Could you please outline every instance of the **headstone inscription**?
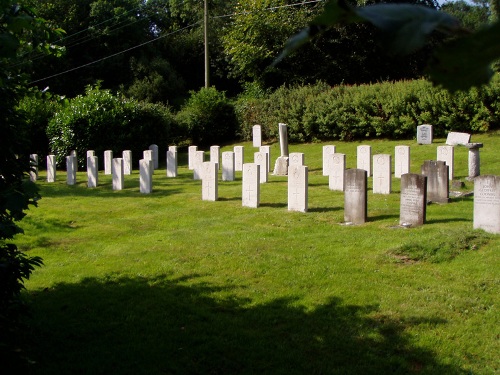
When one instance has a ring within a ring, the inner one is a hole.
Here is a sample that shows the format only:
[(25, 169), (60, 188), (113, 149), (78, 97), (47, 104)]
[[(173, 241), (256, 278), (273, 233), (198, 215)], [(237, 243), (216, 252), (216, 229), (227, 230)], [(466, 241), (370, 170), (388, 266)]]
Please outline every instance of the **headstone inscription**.
[(255, 208), (259, 207), (260, 203), (260, 165), (253, 163), (246, 163), (243, 165), (242, 182), (242, 206), (247, 207)]
[(94, 188), (98, 186), (98, 157), (91, 154), (87, 154), (87, 186), (90, 188)]
[(110, 175), (112, 172), (112, 167), (113, 151), (111, 150), (107, 150), (105, 151), (104, 152), (104, 171), (105, 175)]
[(400, 225), (405, 226), (419, 226), (424, 224), (426, 219), (427, 193), (427, 177), (423, 175), (410, 173), (401, 175), (400, 213)]
[(308, 208), (308, 167), (298, 164), (294, 164), (289, 166), (288, 173), (288, 210), (291, 211), (307, 212)]
[(303, 152), (292, 152), (288, 158), (288, 164), (291, 165), (304, 165), (305, 163), (305, 156)]
[(345, 223), (360, 224), (367, 222), (367, 173), (365, 169), (348, 169), (345, 173), (344, 206), (344, 219)]
[(222, 153), (222, 181), (234, 181), (235, 179), (235, 156), (234, 152), (228, 151)]
[(335, 153), (328, 156), (331, 160), (329, 164), (330, 172), (328, 173), (329, 177), (329, 189), (335, 191), (344, 191), (344, 176), (346, 168), (346, 155), (341, 153)]
[(454, 176), (454, 146), (448, 146), (450, 145), (446, 146), (438, 146), (437, 149), (437, 160), (440, 161), (444, 161), (448, 167), (449, 175), (449, 180), (453, 180)]
[(126, 150), (122, 151), (122, 157), (124, 165), (124, 175), (131, 175), (133, 169), (132, 164), (132, 151), (130, 150)]
[(392, 185), (391, 172), (391, 155), (387, 154), (378, 154), (373, 156), (373, 193), (378, 194), (390, 194)]
[(482, 229), (489, 233), (500, 234), (500, 176), (485, 175), (476, 177), (474, 181), (474, 204), (473, 225), (474, 229)]
[(47, 182), (55, 182), (56, 180), (56, 159), (55, 155), (48, 155), (47, 158)]
[(140, 184), (140, 193), (147, 194), (152, 193), (153, 173), (153, 164), (152, 160), (146, 159), (141, 159), (139, 162)]
[(196, 151), (197, 153), (197, 146), (189, 146), (188, 149), (188, 168), (189, 170), (193, 170), (194, 168), (194, 156)]
[(267, 167), (268, 163), (267, 158), (267, 153), (261, 152), (258, 152), (254, 153), (254, 163), (259, 165), (260, 167), (260, 183), (267, 183), (268, 181), (268, 171)]
[(67, 156), (66, 158), (67, 178), (67, 185), (72, 185), (76, 184), (76, 174), (74, 156)]
[(169, 146), (167, 151), (166, 154), (166, 176), (169, 177), (177, 177), (178, 173), (177, 149), (177, 146)]
[(367, 177), (371, 177), (371, 146), (365, 145), (359, 145), (361, 146), (357, 146), (357, 169), (363, 169), (367, 171)]
[(336, 146), (332, 145), (323, 146), (322, 160), (323, 176), (328, 176), (330, 172), (332, 169), (330, 164), (332, 160), (333, 159), (329, 156), (332, 155), (336, 152)]
[(215, 145), (210, 147), (210, 162), (216, 163), (217, 165), (217, 169), (219, 169), (220, 163), (220, 146)]
[(470, 142), (471, 134), (467, 133), (459, 132), (449, 132), (447, 136), (446, 144), (451, 146), (456, 145), (465, 145), (469, 143)]
[(417, 126), (417, 143), (420, 144), (432, 144), (433, 140), (433, 129), (432, 125), (426, 124), (421, 125)]
[(114, 158), (112, 162), (112, 189), (115, 190), (123, 190), (124, 186), (124, 166), (123, 159), (121, 158)]
[(235, 171), (241, 171), (243, 170), (244, 158), (244, 146), (236, 146), (234, 147), (235, 161)]
[(38, 154), (31, 154), (30, 157), (30, 174), (29, 172), (31, 182), (36, 182), (38, 177), (38, 169), (39, 161)]
[(262, 135), (261, 126), (259, 125), (255, 125), (252, 127), (253, 143), (253, 147), (261, 147), (262, 143)]
[(204, 151), (195, 151), (193, 155), (193, 179), (196, 180), (200, 180), (202, 179), (201, 170), (202, 165), (204, 161)]
[(395, 178), (401, 178), (402, 175), (410, 172), (410, 146), (403, 145), (395, 146)]
[(149, 150), (153, 151), (152, 152), (152, 157), (154, 168), (154, 169), (158, 169), (159, 167), (159, 154), (158, 145), (154, 144), (153, 144), (149, 146)]
[(427, 176), (427, 197), (428, 201), (439, 203), (449, 203), (449, 177), (448, 167), (444, 161), (440, 161), (426, 160), (421, 168), (421, 174)]
[(203, 162), (201, 167), (202, 181), (202, 200), (209, 201), (218, 201), (218, 163), (210, 162)]

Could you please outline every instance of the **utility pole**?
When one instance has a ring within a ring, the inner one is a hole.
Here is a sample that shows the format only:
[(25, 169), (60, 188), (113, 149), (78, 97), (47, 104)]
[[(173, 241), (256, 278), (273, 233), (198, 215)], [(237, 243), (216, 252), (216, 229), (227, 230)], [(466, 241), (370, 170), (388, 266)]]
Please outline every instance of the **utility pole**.
[(205, 88), (208, 88), (210, 86), (209, 79), (209, 55), (208, 34), (208, 0), (204, 0), (204, 55), (205, 77)]

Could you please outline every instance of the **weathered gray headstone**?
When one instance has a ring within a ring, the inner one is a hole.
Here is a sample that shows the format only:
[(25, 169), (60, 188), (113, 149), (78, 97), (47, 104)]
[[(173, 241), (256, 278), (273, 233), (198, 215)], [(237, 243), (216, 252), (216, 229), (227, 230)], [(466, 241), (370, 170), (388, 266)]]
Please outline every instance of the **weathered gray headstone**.
[(159, 154), (158, 145), (154, 144), (153, 144), (149, 146), (149, 150), (153, 151), (152, 152), (152, 157), (154, 168), (154, 169), (158, 169), (159, 167)]
[(124, 166), (123, 159), (121, 158), (114, 158), (112, 162), (112, 189), (115, 190), (123, 190), (124, 186)]
[(90, 156), (87, 156), (87, 176), (88, 180), (87, 185), (90, 188), (94, 188), (98, 186), (98, 157), (91, 154)]
[(372, 172), (371, 171), (371, 146), (367, 145), (359, 145), (361, 146), (357, 146), (357, 169), (364, 169), (367, 173), (367, 177), (370, 177)]
[(401, 176), (400, 214), (400, 225), (405, 226), (415, 226), (424, 225), (426, 218), (427, 194), (427, 177), (419, 174), (412, 174), (408, 173)]
[(346, 155), (341, 153), (335, 153), (326, 156), (331, 159), (329, 165), (330, 171), (328, 172), (329, 178), (329, 189), (335, 191), (344, 191), (344, 176), (346, 168)]
[(296, 152), (294, 153), (290, 153), (289, 158), (289, 166), (294, 165), (304, 165), (305, 163), (305, 154), (303, 153)]
[(433, 140), (433, 129), (432, 125), (426, 124), (421, 125), (417, 126), (417, 143), (420, 144), (432, 144)]
[(392, 185), (391, 172), (391, 155), (387, 154), (378, 154), (373, 156), (373, 193), (378, 194), (390, 194)]
[(395, 146), (395, 178), (401, 178), (402, 175), (410, 172), (410, 147), (405, 145)]
[(288, 173), (288, 210), (291, 211), (307, 212), (308, 208), (308, 167), (298, 164), (294, 164), (289, 166)]
[(448, 167), (444, 161), (440, 161), (426, 160), (421, 168), (421, 174), (427, 176), (427, 197), (428, 201), (439, 203), (449, 203), (449, 177)]
[(241, 171), (243, 170), (244, 158), (244, 146), (236, 146), (234, 147), (235, 161), (235, 171)]
[(345, 171), (344, 208), (344, 219), (345, 223), (360, 224), (367, 222), (367, 173), (365, 169), (349, 169)]
[(482, 229), (490, 233), (500, 234), (500, 176), (486, 175), (482, 176), (479, 176), (474, 179), (474, 206), (473, 225), (474, 229)]
[(204, 162), (204, 151), (195, 151), (193, 155), (193, 179), (196, 180), (200, 180), (202, 179), (201, 170), (202, 165)]
[(268, 171), (272, 170), (271, 169), (271, 164), (270, 166), (271, 160), (271, 147), (267, 145), (265, 146), (260, 146), (259, 151), (259, 152), (263, 152), (267, 153), (268, 157), (267, 156), (268, 162)]
[(196, 151), (197, 153), (197, 146), (189, 146), (188, 149), (188, 168), (189, 170), (193, 170), (194, 168), (194, 156)]
[(177, 146), (169, 146), (167, 151), (166, 154), (166, 173), (167, 177), (177, 177), (178, 173), (177, 149)]
[(469, 133), (455, 132), (449, 132), (447, 136), (446, 144), (449, 145), (465, 145), (469, 143), (470, 141), (471, 136)]
[(267, 157), (267, 153), (263, 152), (258, 152), (254, 153), (254, 163), (259, 165), (260, 167), (260, 183), (267, 183), (268, 181), (268, 170), (267, 168), (268, 164)]
[(246, 163), (243, 165), (242, 182), (242, 206), (255, 208), (259, 207), (260, 203), (260, 165), (253, 163)]
[(469, 143), (465, 145), (469, 150), (468, 155), (468, 180), (472, 180), (476, 177), (480, 175), (480, 156), (479, 149), (483, 147), (483, 143)]
[(124, 175), (131, 175), (133, 169), (132, 164), (132, 151), (130, 150), (126, 150), (122, 151), (122, 157), (124, 165)]
[(281, 155), (279, 156), (288, 157), (289, 153), (288, 144), (288, 135), (287, 124), (281, 123), (279, 123), (279, 129), (280, 147)]
[(277, 176), (286, 176), (288, 171), (289, 158), (287, 157), (281, 156), (276, 159), (273, 174)]
[(336, 146), (332, 145), (325, 145), (327, 146), (323, 146), (322, 159), (322, 168), (323, 168), (322, 172), (323, 176), (328, 176), (328, 173), (332, 170), (330, 164), (329, 164), (332, 160), (333, 159), (329, 156), (332, 155), (336, 152)]
[(218, 201), (218, 163), (210, 162), (203, 162), (201, 167), (202, 181), (202, 200), (209, 201)]
[(55, 182), (56, 180), (56, 159), (55, 155), (48, 155), (47, 158), (47, 182)]
[(220, 166), (220, 146), (216, 145), (210, 147), (210, 162), (216, 163), (217, 165), (218, 170)]
[(73, 156), (67, 156), (66, 158), (67, 178), (67, 185), (72, 185), (76, 184), (76, 178), (75, 161), (75, 157)]
[(438, 146), (437, 149), (437, 160), (440, 161), (444, 161), (448, 167), (449, 175), (449, 180), (453, 180), (454, 176), (454, 146), (448, 146), (450, 145), (446, 146)]
[(153, 172), (154, 170), (153, 165), (153, 161), (148, 159), (141, 159), (139, 162), (140, 184), (140, 193), (148, 194), (152, 193), (153, 177)]
[(228, 151), (222, 153), (222, 181), (234, 181), (235, 179), (235, 156), (234, 152)]
[(253, 143), (253, 147), (260, 147), (262, 144), (262, 137), (261, 126), (259, 125), (255, 125), (252, 127)]
[(111, 175), (112, 171), (112, 167), (113, 151), (111, 150), (107, 150), (105, 151), (104, 152), (104, 171), (105, 175)]
[(30, 157), (30, 181), (32, 182), (36, 182), (38, 177), (38, 171), (39, 159), (37, 154), (31, 154)]

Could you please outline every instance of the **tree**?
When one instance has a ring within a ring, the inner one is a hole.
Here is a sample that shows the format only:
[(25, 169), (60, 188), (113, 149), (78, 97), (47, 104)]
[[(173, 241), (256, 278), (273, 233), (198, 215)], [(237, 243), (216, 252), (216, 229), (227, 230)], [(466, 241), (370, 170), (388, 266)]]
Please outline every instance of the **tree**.
[(477, 30), (485, 24), (486, 24), (491, 16), (488, 0), (476, 0), (472, 3), (462, 0), (444, 3), (441, 7), (440, 10), (445, 12), (459, 19), (463, 26), (467, 29), (473, 31)]

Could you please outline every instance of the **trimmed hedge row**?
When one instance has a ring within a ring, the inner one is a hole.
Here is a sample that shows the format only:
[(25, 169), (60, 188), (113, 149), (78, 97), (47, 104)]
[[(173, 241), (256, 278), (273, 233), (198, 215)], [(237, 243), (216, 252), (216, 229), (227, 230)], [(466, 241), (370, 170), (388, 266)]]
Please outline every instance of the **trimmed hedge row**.
[(240, 134), (243, 139), (251, 139), (252, 125), (261, 124), (265, 139), (274, 139), (278, 137), (278, 122), (288, 123), (290, 142), (307, 142), (319, 140), (355, 140), (379, 137), (395, 139), (406, 139), (415, 137), (416, 126), (427, 123), (434, 125), (434, 136), (445, 136), (448, 131), (461, 131), (475, 133), (500, 128), (500, 78), (498, 74), (490, 85), (480, 88), (473, 88), (467, 92), (451, 94), (442, 89), (433, 87), (430, 83), (424, 80), (390, 82), (368, 85), (330, 87), (322, 83), (310, 86), (303, 86), (291, 88), (282, 87), (263, 99), (256, 99), (242, 97), (235, 103), (240, 123)]

